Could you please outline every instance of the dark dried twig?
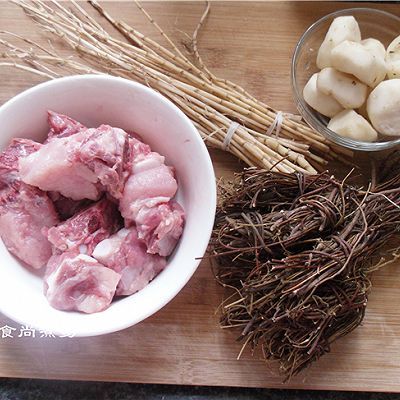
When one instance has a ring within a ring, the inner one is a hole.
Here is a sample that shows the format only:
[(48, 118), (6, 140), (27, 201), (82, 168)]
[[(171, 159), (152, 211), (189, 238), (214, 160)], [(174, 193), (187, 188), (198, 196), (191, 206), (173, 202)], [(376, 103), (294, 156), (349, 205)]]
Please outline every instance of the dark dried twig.
[[(215, 275), (221, 284), (235, 289), (229, 300), (221, 306), (221, 324), (223, 328), (238, 327), (242, 329), (240, 339), (245, 345), (250, 344), (253, 349), (260, 346), (266, 359), (279, 360), (281, 370), (287, 379), (298, 373), (329, 350), (332, 342), (352, 331), (362, 322), (371, 286), (369, 276), (372, 271), (389, 263), (380, 257), (378, 251), (400, 231), (400, 176), (387, 168), (381, 168), (386, 182), (376, 185), (375, 192), (365, 191), (337, 180), (326, 173), (312, 176), (301, 174), (286, 174), (255, 170), (249, 170), (240, 175), (237, 183), (222, 185), (220, 193), (221, 199), (218, 209), (213, 237), (210, 246), (211, 257), (216, 258)], [(393, 257), (398, 257), (398, 251), (394, 250)]]

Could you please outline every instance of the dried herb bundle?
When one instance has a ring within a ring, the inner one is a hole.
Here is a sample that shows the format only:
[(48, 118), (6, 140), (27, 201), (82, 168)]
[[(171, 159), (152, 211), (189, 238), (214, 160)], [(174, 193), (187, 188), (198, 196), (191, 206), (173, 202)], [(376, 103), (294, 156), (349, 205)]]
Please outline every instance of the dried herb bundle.
[(240, 180), (232, 186), (223, 185), (210, 250), (216, 259), (215, 272), (218, 282), (231, 289), (232, 293), (221, 306), (221, 325), (226, 328), (236, 327), (241, 329), (240, 339), (244, 344), (242, 350), (249, 343), (253, 349), (260, 346), (266, 359), (279, 360), (281, 370), (287, 379), (296, 374), (328, 351), (333, 341), (349, 333), (360, 324), (363, 319), (371, 284), (369, 274), (383, 263), (377, 251), (400, 231), (400, 178), (397, 174), (371, 191), (365, 191), (339, 181), (325, 173), (312, 176), (300, 174), (286, 174), (256, 170), (249, 170), (239, 176)]
[[(12, 66), (35, 73), (49, 79), (73, 73), (107, 73), (141, 82), (155, 89), (170, 99), (191, 119), (208, 145), (229, 151), (249, 165), (284, 172), (300, 172), (317, 173), (316, 169), (324, 169), (328, 159), (341, 158), (347, 151), (336, 147), (293, 115), (278, 112), (256, 99), (239, 86), (227, 80), (218, 78), (204, 65), (197, 48), (197, 36), (208, 14), (209, 4), (188, 46), (190, 55), (180, 50), (141, 6), (137, 3), (139, 9), (161, 35), (168, 47), (163, 46), (139, 32), (124, 22), (116, 20), (94, 0), (88, 2), (106, 20), (124, 36), (125, 40), (109, 33), (77, 2), (56, 2), (13, 0), (45, 31), (67, 44), (79, 58), (61, 56), (56, 52), (54, 43), (44, 47), (27, 38), (7, 32), (0, 32), (0, 47), (4, 48), (0, 55), (4, 59), (0, 66)], [(278, 120), (282, 121), (280, 128), (276, 127)], [(280, 135), (274, 134), (275, 126)]]

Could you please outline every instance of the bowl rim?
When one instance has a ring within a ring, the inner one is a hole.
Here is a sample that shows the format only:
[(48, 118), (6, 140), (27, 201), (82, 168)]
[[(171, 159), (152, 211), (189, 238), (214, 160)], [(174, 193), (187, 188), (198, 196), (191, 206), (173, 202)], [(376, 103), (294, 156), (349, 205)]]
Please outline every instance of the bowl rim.
[[(139, 316), (133, 315), (124, 319), (119, 323), (113, 321), (112, 326), (108, 326), (91, 330), (77, 330), (73, 337), (88, 337), (101, 335), (119, 331), (130, 327), (144, 320), (157, 312), (173, 299), (184, 287), (192, 277), (196, 271), (208, 246), (214, 223), (217, 199), (217, 192), (215, 174), (211, 158), (207, 148), (199, 132), (191, 121), (183, 112), (183, 111), (167, 98), (158, 92), (136, 81), (104, 74), (81, 74), (62, 77), (40, 83), (29, 88), (17, 94), (0, 106), (0, 115), (9, 112), (9, 108), (16, 102), (33, 93), (38, 90), (49, 89), (56, 90), (57, 85), (75, 81), (87, 81), (92, 80), (100, 83), (112, 81), (122, 83), (133, 88), (138, 88), (156, 97), (159, 101), (163, 103), (182, 119), (186, 124), (202, 155), (203, 170), (209, 183), (209, 194), (207, 204), (209, 211), (208, 218), (202, 221), (202, 233), (196, 242), (196, 246), (198, 250), (198, 255), (193, 257), (193, 262), (189, 265), (187, 264), (179, 281), (173, 287), (169, 287), (164, 296), (157, 297), (157, 301), (145, 312), (141, 312)], [(27, 320), (23, 321), (17, 317), (5, 307), (6, 301), (0, 301), (0, 312), (17, 323), (26, 324)], [(36, 326), (33, 322), (29, 327), (40, 329), (40, 326)]]
[(380, 142), (371, 142), (359, 141), (343, 137), (329, 129), (315, 117), (309, 106), (304, 101), (302, 93), (299, 93), (296, 75), (296, 70), (299, 54), (307, 38), (311, 36), (320, 25), (333, 18), (345, 15), (361, 13), (377, 14), (396, 21), (400, 24), (400, 17), (389, 12), (373, 8), (365, 7), (356, 7), (354, 8), (342, 9), (328, 14), (322, 17), (309, 26), (305, 32), (301, 36), (296, 45), (292, 56), (291, 65), (291, 78), (292, 94), (297, 108), (300, 113), (308, 125), (336, 144), (343, 146), (352, 150), (365, 151), (379, 151), (392, 148), (400, 144), (400, 138), (392, 140)]

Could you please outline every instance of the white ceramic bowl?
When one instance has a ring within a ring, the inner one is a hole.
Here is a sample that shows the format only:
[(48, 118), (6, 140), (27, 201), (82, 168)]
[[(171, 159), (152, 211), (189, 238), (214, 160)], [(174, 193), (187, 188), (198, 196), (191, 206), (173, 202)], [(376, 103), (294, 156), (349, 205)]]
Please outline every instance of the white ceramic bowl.
[(0, 240), (0, 311), (16, 322), (60, 335), (91, 336), (109, 333), (132, 326), (158, 311), (182, 289), (194, 273), (206, 249), (213, 225), (216, 202), (216, 192), (214, 172), (208, 152), (199, 134), (190, 121), (175, 105), (152, 89), (131, 81), (109, 76), (81, 75), (53, 80), (36, 86), (16, 96), (0, 107), (0, 149), (4, 149), (13, 137), (24, 137), (39, 141), (44, 140), (47, 130), (46, 113), (48, 109), (68, 115), (88, 126), (95, 127), (103, 123), (137, 132), (153, 149), (166, 157), (166, 163), (175, 167), (179, 186), (177, 198), (184, 208), (186, 215), (184, 231), (176, 249), (169, 259), (167, 267), (144, 289), (132, 295), (113, 302), (109, 308), (103, 312), (87, 315), (82, 313), (59, 311), (49, 305), (42, 291), (43, 283), (41, 277), (22, 266), (18, 260), (10, 255)]

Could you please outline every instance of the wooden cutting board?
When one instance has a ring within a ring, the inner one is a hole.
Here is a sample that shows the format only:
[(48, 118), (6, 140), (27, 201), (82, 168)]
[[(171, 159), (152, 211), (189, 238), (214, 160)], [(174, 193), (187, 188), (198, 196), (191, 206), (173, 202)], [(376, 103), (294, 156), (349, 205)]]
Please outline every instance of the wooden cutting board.
[[(0, 338), (0, 377), (19, 377), (205, 385), (384, 391), (400, 391), (400, 275), (396, 265), (376, 273), (373, 280), (374, 286), (363, 326), (334, 345), (332, 351), (302, 375), (283, 385), (275, 365), (268, 365), (245, 352), (240, 361), (235, 360), (241, 346), (235, 340), (235, 332), (220, 330), (215, 312), (222, 298), (222, 289), (214, 282), (208, 262), (204, 260), (191, 280), (176, 298), (155, 315), (134, 327), (114, 334), (90, 338), (41, 338), (40, 332), (36, 332), (36, 337), (19, 337), (21, 326), (0, 315), (0, 328), (7, 324), (15, 329), (13, 338)], [(272, 106), (290, 112), (296, 112), (291, 96), (289, 72), (291, 54), (299, 36), (316, 19), (332, 11), (353, 6), (348, 3), (262, 2), (212, 2), (211, 14), (199, 38), (200, 49), (206, 63), (217, 75), (235, 81)], [(204, 3), (184, 2), (149, 2), (144, 6), (176, 41), (184, 38), (183, 32), (191, 34), (204, 10)], [(46, 43), (46, 36), (14, 5), (0, 1), (0, 29), (23, 34), (41, 43)], [(0, 104), (21, 91), (39, 82), (37, 77), (10, 69), (0, 69)], [(141, 31), (158, 40), (158, 35), (130, 1), (105, 3), (107, 9), (115, 16), (124, 19)], [(233, 157), (214, 150), (212, 156), (217, 176), (226, 175), (242, 167)], [(400, 7), (396, 5), (367, 5), (400, 14)]]

